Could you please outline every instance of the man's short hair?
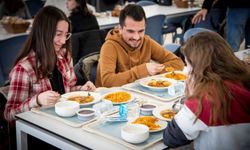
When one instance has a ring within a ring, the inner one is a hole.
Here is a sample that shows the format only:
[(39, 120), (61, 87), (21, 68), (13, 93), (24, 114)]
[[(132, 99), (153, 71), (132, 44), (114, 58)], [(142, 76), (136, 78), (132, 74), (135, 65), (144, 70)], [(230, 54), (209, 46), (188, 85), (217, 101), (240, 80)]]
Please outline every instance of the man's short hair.
[(138, 21), (142, 21), (144, 19), (146, 23), (146, 16), (144, 11), (142, 7), (138, 5), (134, 4), (130, 4), (128, 5), (120, 12), (119, 21), (120, 26), (122, 26), (123, 28), (126, 17), (131, 17), (133, 20)]

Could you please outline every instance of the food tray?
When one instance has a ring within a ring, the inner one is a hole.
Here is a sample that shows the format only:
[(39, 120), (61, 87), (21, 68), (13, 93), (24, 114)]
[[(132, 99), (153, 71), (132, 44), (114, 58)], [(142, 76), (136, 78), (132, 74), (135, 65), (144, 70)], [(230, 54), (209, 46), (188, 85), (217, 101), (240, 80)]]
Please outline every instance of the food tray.
[(85, 121), (79, 120), (77, 117), (77, 115), (75, 115), (72, 117), (61, 117), (56, 114), (55, 109), (54, 107), (48, 107), (46, 108), (33, 108), (32, 107), (31, 112), (42, 115), (61, 122), (72, 127), (81, 127), (83, 125), (87, 124), (96, 120), (98, 118), (96, 117), (93, 119)]
[(153, 91), (140, 85), (138, 81), (136, 81), (136, 82), (124, 85), (125, 86), (122, 86), (124, 89), (136, 92), (147, 95), (162, 101), (171, 101), (183, 96), (184, 94), (184, 84), (185, 83), (181, 82), (176, 83), (180, 85), (176, 86), (175, 93), (175, 95), (170, 95), (169, 96), (168, 91)]
[(163, 139), (163, 130), (158, 132), (150, 133), (150, 135), (148, 139), (144, 142), (143, 143), (135, 144), (129, 143), (122, 139), (121, 134), (121, 127), (127, 124), (127, 122), (111, 122), (113, 123), (108, 122), (104, 122), (100, 120), (99, 120), (83, 126), (82, 129), (85, 131), (96, 134), (102, 136), (111, 140), (119, 143), (131, 149), (144, 149), (154, 144)]

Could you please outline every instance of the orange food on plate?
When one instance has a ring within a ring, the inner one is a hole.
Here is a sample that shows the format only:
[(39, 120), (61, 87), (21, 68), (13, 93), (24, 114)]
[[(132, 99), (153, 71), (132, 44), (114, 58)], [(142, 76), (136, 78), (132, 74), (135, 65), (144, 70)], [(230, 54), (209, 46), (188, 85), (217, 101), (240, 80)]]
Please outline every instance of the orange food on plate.
[(129, 101), (131, 98), (131, 94), (127, 92), (113, 92), (115, 93), (111, 93), (105, 96), (104, 99), (106, 99), (116, 103), (125, 102)]
[(150, 116), (142, 116), (136, 119), (136, 120), (131, 123), (136, 124), (141, 124), (145, 125), (149, 127), (149, 130), (153, 131), (151, 130), (156, 130), (160, 128), (160, 125), (159, 125), (155, 123), (159, 120), (157, 118)]
[(152, 79), (148, 84), (148, 86), (157, 87), (167, 87), (171, 85), (171, 82), (170, 82), (163, 80), (156, 80)]
[(174, 68), (172, 67), (167, 67), (165, 68), (166, 72), (173, 72), (174, 70)]
[(175, 72), (171, 72), (171, 73), (165, 75), (166, 78), (169, 78), (177, 80), (184, 80), (188, 77), (184, 74)]
[(67, 98), (67, 99), (71, 101), (75, 101), (81, 104), (92, 102), (94, 99), (94, 97), (92, 96), (74, 96)]
[(171, 119), (169, 120), (173, 119), (177, 112), (174, 111), (169, 109), (165, 109), (167, 110), (163, 110), (160, 112), (161, 116), (167, 119)]

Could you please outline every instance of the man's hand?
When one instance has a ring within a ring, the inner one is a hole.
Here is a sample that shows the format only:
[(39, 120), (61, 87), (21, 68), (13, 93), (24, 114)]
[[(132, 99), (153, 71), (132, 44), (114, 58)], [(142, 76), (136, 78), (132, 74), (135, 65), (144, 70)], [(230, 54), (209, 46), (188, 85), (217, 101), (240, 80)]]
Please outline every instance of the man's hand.
[(208, 10), (206, 9), (201, 9), (200, 11), (196, 13), (196, 14), (192, 19), (192, 24), (195, 24), (200, 22), (201, 20), (204, 21), (206, 17)]
[(165, 68), (165, 65), (161, 64), (153, 63), (146, 63), (147, 70), (151, 76), (154, 75), (155, 75), (160, 72)]

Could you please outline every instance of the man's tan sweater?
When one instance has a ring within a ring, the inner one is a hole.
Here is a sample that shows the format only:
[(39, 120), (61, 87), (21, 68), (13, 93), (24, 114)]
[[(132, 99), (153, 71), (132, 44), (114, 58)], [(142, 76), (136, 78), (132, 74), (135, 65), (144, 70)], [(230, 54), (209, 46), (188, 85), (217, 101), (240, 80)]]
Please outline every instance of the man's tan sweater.
[(101, 49), (99, 62), (97, 70), (96, 87), (108, 87), (121, 86), (125, 84), (133, 82), (138, 79), (149, 76), (149, 74), (146, 67), (146, 63), (150, 62), (152, 60), (159, 63), (163, 64), (167, 67), (172, 67), (178, 70), (183, 70), (184, 64), (180, 58), (175, 55), (171, 52), (166, 50), (160, 45), (149, 37), (150, 36), (145, 35), (140, 45), (136, 48), (132, 48), (124, 42), (118, 30), (112, 30), (107, 34), (106, 40)]

